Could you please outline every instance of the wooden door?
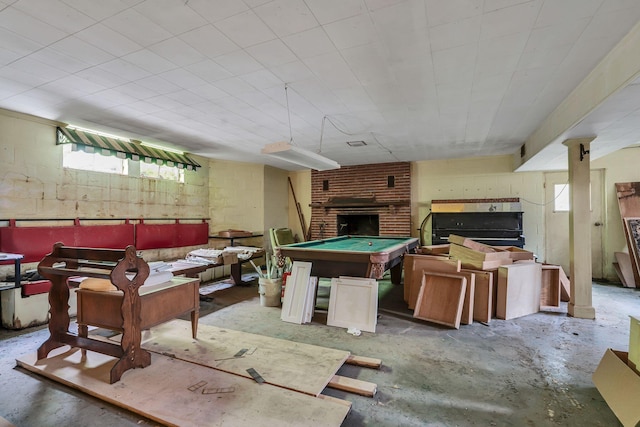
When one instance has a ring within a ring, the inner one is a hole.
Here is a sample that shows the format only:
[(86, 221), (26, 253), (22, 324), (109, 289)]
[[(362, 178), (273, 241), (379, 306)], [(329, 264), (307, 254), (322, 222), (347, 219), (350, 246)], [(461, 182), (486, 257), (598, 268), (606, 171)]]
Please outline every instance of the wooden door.
[[(561, 265), (567, 274), (569, 274), (570, 257), (569, 246), (569, 213), (568, 206), (562, 206), (562, 200), (569, 200), (568, 172), (550, 172), (545, 174), (545, 258), (544, 262)], [(604, 263), (603, 254), (602, 224), (603, 218), (603, 170), (591, 170), (591, 225), (592, 277), (597, 279), (603, 277), (603, 267)]]

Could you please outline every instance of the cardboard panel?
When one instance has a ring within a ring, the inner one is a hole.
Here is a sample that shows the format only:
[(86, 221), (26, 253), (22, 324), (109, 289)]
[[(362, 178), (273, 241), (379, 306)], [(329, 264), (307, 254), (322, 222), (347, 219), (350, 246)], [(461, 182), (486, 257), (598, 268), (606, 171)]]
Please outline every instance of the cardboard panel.
[(615, 351), (611, 349), (607, 349), (592, 377), (593, 382), (604, 399), (620, 421), (624, 427), (636, 427), (640, 422), (640, 405), (638, 405), (638, 396), (640, 396), (640, 376), (636, 375), (627, 364), (628, 353), (624, 352)]

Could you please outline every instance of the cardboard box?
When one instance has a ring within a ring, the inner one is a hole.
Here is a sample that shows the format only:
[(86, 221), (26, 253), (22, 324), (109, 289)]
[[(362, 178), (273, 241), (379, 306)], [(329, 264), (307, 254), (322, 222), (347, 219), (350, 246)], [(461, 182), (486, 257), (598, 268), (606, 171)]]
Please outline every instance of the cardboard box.
[(640, 382), (640, 376), (635, 373), (628, 365), (628, 353), (609, 349), (607, 349), (592, 377), (592, 381), (608, 405), (620, 421), (624, 427), (634, 427), (640, 423)]
[(238, 258), (237, 253), (233, 252), (229, 253), (230, 252), (223, 252), (223, 261), (224, 265), (235, 264), (239, 263), (238, 262)]

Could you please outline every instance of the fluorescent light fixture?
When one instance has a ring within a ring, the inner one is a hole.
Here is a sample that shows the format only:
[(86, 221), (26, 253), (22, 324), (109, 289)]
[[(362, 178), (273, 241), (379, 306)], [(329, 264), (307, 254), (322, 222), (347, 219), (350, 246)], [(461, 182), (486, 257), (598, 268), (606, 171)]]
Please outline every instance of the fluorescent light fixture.
[(341, 168), (340, 165), (335, 161), (321, 155), (292, 145), (286, 142), (275, 142), (277, 143), (267, 144), (262, 150), (262, 154), (267, 154), (285, 161), (316, 170), (321, 171)]
[(361, 141), (347, 141), (346, 144), (352, 147), (360, 147), (365, 146), (367, 145), (365, 141), (359, 140)]

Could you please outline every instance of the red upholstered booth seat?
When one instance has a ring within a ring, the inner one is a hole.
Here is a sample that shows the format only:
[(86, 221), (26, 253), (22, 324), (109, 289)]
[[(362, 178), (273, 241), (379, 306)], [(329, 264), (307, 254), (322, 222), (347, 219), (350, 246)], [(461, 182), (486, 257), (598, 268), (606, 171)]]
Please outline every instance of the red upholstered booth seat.
[[(110, 225), (80, 225), (80, 219), (74, 220), (74, 225), (68, 226), (16, 226), (16, 220), (11, 219), (8, 226), (0, 227), (0, 252), (20, 254), (25, 255), (21, 262), (40, 262), (43, 257), (51, 252), (54, 244), (59, 241), (68, 246), (116, 249), (121, 249), (133, 244), (138, 250), (169, 248), (208, 244), (208, 223), (203, 219), (201, 223), (181, 223), (177, 218), (173, 224), (145, 224), (143, 219), (139, 224), (131, 224), (128, 219), (124, 224)], [(43, 283), (37, 283), (29, 289), (25, 296), (48, 292), (48, 286)]]

